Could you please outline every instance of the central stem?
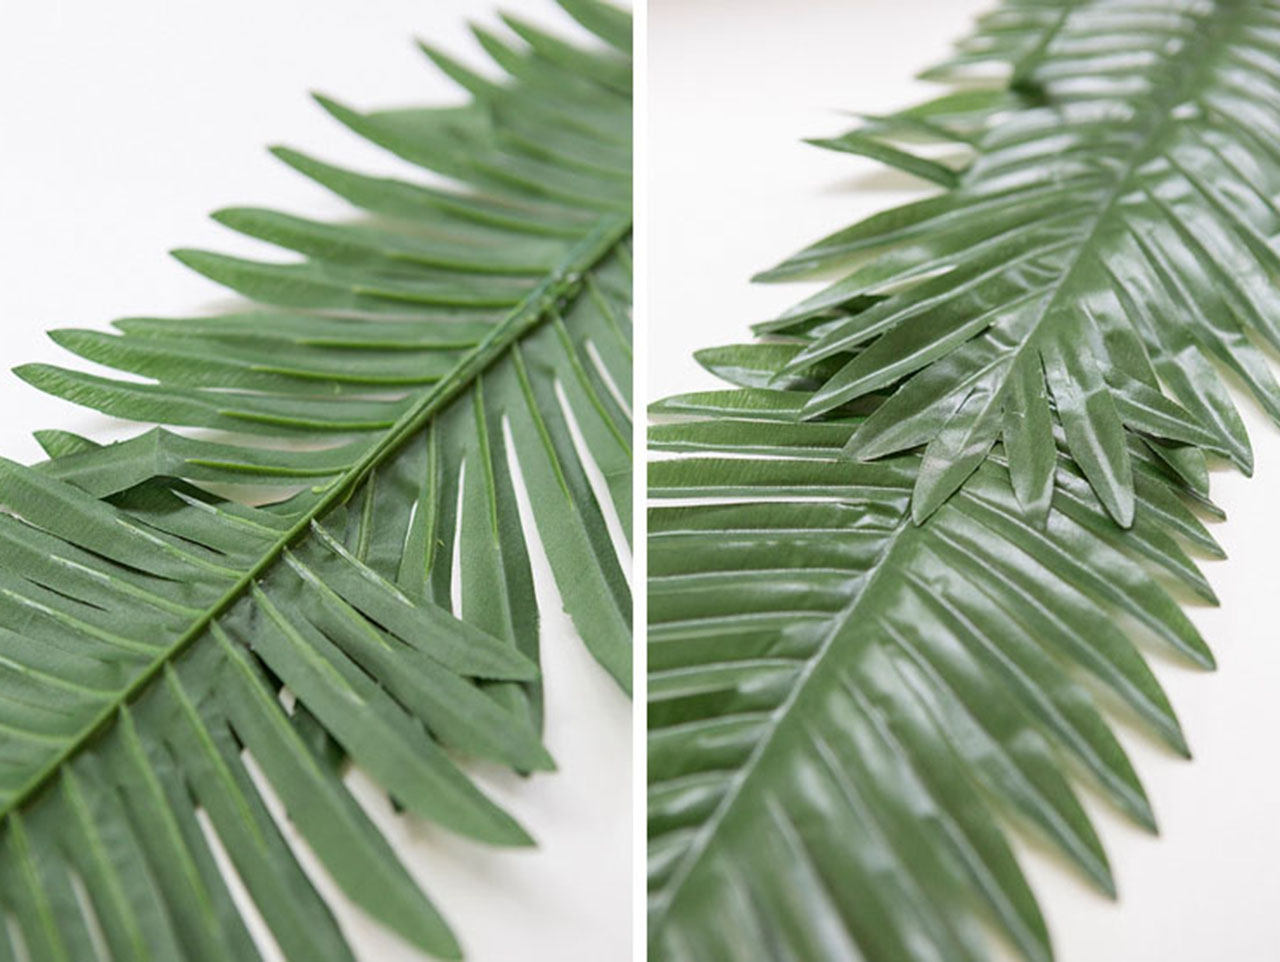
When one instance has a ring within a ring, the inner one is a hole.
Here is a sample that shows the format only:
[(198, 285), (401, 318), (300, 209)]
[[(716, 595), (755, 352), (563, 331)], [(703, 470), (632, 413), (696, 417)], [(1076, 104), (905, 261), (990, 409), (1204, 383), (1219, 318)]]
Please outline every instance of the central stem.
[(235, 584), (121, 692), (98, 712), (82, 732), (57, 753), (0, 809), (0, 821), (36, 794), (54, 777), (63, 764), (110, 724), (119, 709), (137, 697), (171, 662), (204, 633), (211, 623), (227, 611), (318, 519), (343, 502), (366, 477), (424, 427), (443, 408), (463, 392), (516, 341), (544, 321), (560, 301), (581, 287), (584, 274), (606, 258), (631, 230), (631, 219), (626, 214), (601, 217), (592, 230), (568, 251), (562, 263), (538, 285), (483, 340), (466, 354), (455, 368), (411, 406), (361, 458), (333, 481), (320, 496)]

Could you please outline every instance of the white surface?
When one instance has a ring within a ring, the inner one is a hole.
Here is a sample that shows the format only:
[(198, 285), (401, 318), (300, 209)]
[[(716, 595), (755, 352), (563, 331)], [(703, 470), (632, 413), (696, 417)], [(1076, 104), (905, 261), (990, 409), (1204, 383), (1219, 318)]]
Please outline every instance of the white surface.
[[(872, 163), (799, 144), (800, 137), (837, 133), (852, 122), (837, 111), (874, 112), (907, 105), (937, 88), (909, 80), (920, 69), (940, 59), (987, 3), (968, 0), (828, 0), (651, 0), (649, 7), (649, 317), (651, 399), (717, 383), (688, 357), (695, 348), (747, 340), (747, 325), (799, 299), (803, 287), (748, 285), (749, 274), (863, 215), (909, 197), (901, 177), (880, 175)], [(1270, 962), (1280, 957), (1280, 786), (1275, 747), (1280, 728), (1280, 657), (1274, 608), (1276, 535), (1280, 534), (1280, 433), (1245, 405), (1258, 468), (1252, 481), (1226, 471), (1214, 478), (1214, 493), (1233, 519), (1215, 529), (1231, 560), (1206, 566), (1223, 607), (1192, 612), (1221, 662), (1218, 673), (1208, 676), (1157, 657), (1156, 668), (1183, 722), (1197, 760), (1183, 763), (1131, 732), (1123, 733), (1163, 826), (1160, 840), (1145, 836), (1094, 804), (1122, 895), (1118, 907), (1095, 895), (1057, 864), (1039, 856), (1023, 858), (1053, 931), (1059, 962), (1199, 962), (1214, 958)]]
[[(458, 96), (410, 43), (415, 34), (467, 55), (479, 55), (463, 26), (468, 17), (493, 23), (488, 0), (324, 0), (222, 0), (215, 4), (133, 0), (3, 0), (0, 7), (0, 268), (3, 284), (0, 366), (36, 360), (74, 362), (43, 337), (47, 327), (101, 326), (122, 314), (195, 314), (223, 295), (220, 289), (164, 256), (174, 246), (203, 246), (226, 252), (280, 257), (207, 221), (207, 212), (229, 204), (261, 203), (312, 216), (345, 216), (346, 206), (266, 154), (265, 145), (280, 142), (377, 174), (402, 169), (393, 157), (359, 142), (304, 96), (313, 88), (360, 107), (438, 102)], [(536, 570), (542, 604), (548, 712), (547, 741), (561, 771), (529, 780), (483, 772), (483, 784), (539, 839), (539, 850), (515, 853), (484, 848), (387, 816), (396, 845), (454, 926), (472, 962), (589, 962), (627, 958), (631, 942), (631, 705), (587, 656), (562, 613), (543, 560)], [(40, 457), (30, 431), (60, 426), (102, 439), (123, 432), (108, 420), (42, 395), (6, 373), (0, 379), (0, 454), (28, 462)], [(423, 958), (345, 907), (339, 919), (353, 935), (362, 960), (394, 962)], [(573, 26), (548, 0), (505, 0), (503, 7), (549, 25)]]

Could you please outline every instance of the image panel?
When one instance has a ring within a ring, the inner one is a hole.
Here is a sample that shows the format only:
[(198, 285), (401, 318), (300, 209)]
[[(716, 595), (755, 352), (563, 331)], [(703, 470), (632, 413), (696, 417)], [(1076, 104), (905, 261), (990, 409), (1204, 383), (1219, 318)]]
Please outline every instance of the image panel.
[(648, 955), (652, 962), (931, 962), (1185, 960), (1276, 955), (1280, 777), (1268, 746), (1280, 720), (1274, 693), (1280, 674), (1269, 609), (1269, 532), (1279, 520), (1265, 479), (1280, 472), (1276, 379), (1280, 157), (1279, 9), (1274, 3), (1015, 0), (791, 3), (652, 0), (649, 6), (646, 237), (649, 365), (648, 660)]
[(632, 14), (598, 0), (485, 0), (181, 4), (126, 0), (116, 3), (11, 4), (0, 10), (4, 135), (0, 153), (0, 253), (8, 268), (0, 433), (0, 959), (71, 962), (387, 962), (630, 959), (632, 948)]

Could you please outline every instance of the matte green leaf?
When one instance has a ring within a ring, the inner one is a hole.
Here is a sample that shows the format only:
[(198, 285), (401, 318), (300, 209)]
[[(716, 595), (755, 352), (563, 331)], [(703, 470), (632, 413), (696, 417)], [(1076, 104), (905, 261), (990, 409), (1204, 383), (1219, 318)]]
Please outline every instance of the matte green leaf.
[(0, 955), (78, 962), (101, 954), (127, 960), (241, 962), (260, 956), (214, 853), (224, 854), (285, 958), (302, 962), (355, 958), (338, 924), (286, 839), (286, 819), (347, 897), (415, 947), (440, 958), (461, 958), (462, 945), (343, 782), (346, 761), (361, 767), (410, 815), (485, 844), (528, 847), (535, 840), (467, 774), (472, 759), (528, 775), (556, 767), (543, 744), (538, 603), (529, 559), (536, 546), (547, 555), (566, 607), (588, 648), (625, 689), (631, 680), (630, 598), (625, 541), (630, 529), (631, 203), (629, 14), (592, 0), (572, 0), (565, 8), (604, 42), (579, 48), (522, 21), (485, 45), (497, 68), (485, 77), (442, 57), (472, 97), (462, 106), (363, 113), (323, 101), (351, 129), (449, 180), (443, 185), (367, 177), (280, 147), (276, 156), (364, 211), (356, 222), (324, 222), (264, 208), (231, 207), (214, 215), (223, 225), (286, 250), (285, 261), (261, 262), (183, 249), (178, 260), (257, 303), (201, 318), (122, 318), (112, 332), (60, 329), (52, 339), (107, 373), (25, 364), (17, 374), (44, 391), (150, 427), (135, 437), (105, 446), (63, 431), (39, 432), (49, 460), (29, 468), (0, 458), (0, 908), (8, 920)]

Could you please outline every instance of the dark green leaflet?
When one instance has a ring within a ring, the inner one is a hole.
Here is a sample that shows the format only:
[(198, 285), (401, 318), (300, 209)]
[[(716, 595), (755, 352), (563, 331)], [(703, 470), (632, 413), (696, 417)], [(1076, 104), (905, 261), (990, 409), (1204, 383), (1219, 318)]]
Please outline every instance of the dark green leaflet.
[[(624, 689), (630, 686), (630, 595), (622, 560), (609, 532), (610, 513), (629, 531), (631, 346), (629, 16), (592, 0), (565, 0), (564, 7), (606, 43), (581, 49), (514, 19), (509, 40), (487, 31), (482, 40), (506, 78), (486, 81), (442, 55), (432, 54), (474, 97), (466, 107), (362, 114), (326, 100), (323, 105), (357, 133), (450, 180), (448, 187), (367, 177), (282, 148), (278, 156), (371, 215), (359, 224), (327, 224), (266, 210), (235, 208), (218, 214), (223, 223), (302, 255), (291, 263), (257, 263), (204, 252), (181, 252), (182, 261), (258, 303), (238, 313), (189, 319), (127, 318), (115, 334), (61, 330), (54, 337), (75, 354), (143, 380), (103, 377), (41, 364), (18, 370), (31, 384), (112, 415), (163, 425), (105, 448), (57, 430), (39, 434), (51, 460), (34, 467), (0, 463), (0, 676), (0, 811), (3, 821), (0, 903), (17, 924), (0, 935), (0, 958), (93, 959), (98, 931), (114, 959), (257, 959), (196, 814), (199, 806), (286, 957), (302, 961), (353, 958), (328, 908), (295, 859), (250, 774), (256, 768), (335, 882), (367, 912), (433, 955), (459, 957), (460, 944), (343, 785), (339, 763), (348, 755), (410, 813), (494, 845), (531, 845), (527, 832), (470, 781), (455, 756), (482, 758), (525, 773), (555, 767), (542, 744), (537, 605), (517, 494), (521, 481), (565, 604), (590, 651)], [(253, 508), (195, 485), (284, 485), (282, 499)]]
[(821, 318), (821, 334), (793, 363), (838, 359), (842, 366), (807, 403), (806, 416), (818, 416), (866, 394), (893, 388), (892, 396), (851, 440), (850, 453), (871, 458), (925, 444), (950, 470), (922, 472), (916, 494), (916, 518), (924, 518), (956, 490), (998, 440), (1005, 445), (1020, 501), (1033, 517), (1044, 517), (1051, 491), (1052, 419), (1060, 423), (1068, 449), (1116, 520), (1127, 526), (1133, 515), (1132, 468), (1123, 436), (1132, 432), (1184, 476), (1204, 477), (1202, 449), (1251, 470), (1249, 438), (1214, 365), (1222, 365), (1242, 380), (1273, 417), (1280, 418), (1280, 391), (1257, 342), (1280, 345), (1274, 278), (1280, 265), (1267, 239), (1280, 232), (1280, 214), (1271, 199), (1280, 183), (1280, 144), (1272, 135), (1280, 115), (1280, 82), (1271, 66), (1280, 54), (1280, 8), (1270, 3), (1148, 3), (1100, 0), (1070, 4), (1008, 3), (988, 19), (962, 55), (934, 75), (944, 77), (972, 63), (998, 61), (1014, 65), (1019, 96), (997, 91), (962, 103), (949, 96), (831, 142), (921, 174), (922, 160), (891, 145), (907, 136), (968, 143), (974, 156), (951, 191), (867, 219), (798, 254), (770, 276), (857, 265), (826, 290), (802, 303), (769, 329), (783, 333), (795, 321)]
[[(1128, 532), (1112, 523), (1081, 473), (1060, 456), (1058, 494), (1043, 527), (1023, 518), (1002, 459), (987, 460), (949, 502), (917, 526), (908, 507), (923, 461), (917, 454), (857, 463), (841, 452), (862, 421), (795, 422), (809, 391), (747, 388), (671, 398), (654, 406), (653, 450), (676, 455), (652, 464), (649, 563), (650, 955), (654, 960), (906, 960), (987, 958), (974, 903), (1030, 960), (1051, 958), (1050, 936), (1003, 834), (1006, 814), (1016, 812), (1105, 892), (1114, 892), (1108, 860), (1072, 786), (1079, 777), (1100, 788), (1139, 825), (1155, 828), (1144, 790), (1089, 689), (1101, 684), (1177, 751), (1187, 751), (1175, 714), (1130, 636), (1156, 636), (1192, 663), (1211, 668), (1212, 656), (1180, 608), (1149, 570), (1155, 565), (1210, 602), (1214, 595), (1178, 541), (1217, 548), (1157, 463), (1132, 443), (1139, 511)], [(738, 362), (757, 371), (786, 364), (785, 354), (741, 348)]]
[[(669, 398), (653, 406), (651, 494), (662, 503), (650, 515), (650, 938), (654, 962), (989, 960), (991, 926), (1025, 959), (1052, 959), (1051, 937), (1005, 839), (1010, 821), (1029, 826), (1104, 892), (1114, 891), (1108, 860), (1074, 795), (1077, 783), (1093, 783), (1138, 824), (1155, 828), (1149, 803), (1093, 694), (1105, 687), (1176, 751), (1186, 751), (1177, 721), (1140, 651), (1154, 636), (1205, 669), (1213, 658), (1162, 580), (1168, 575), (1211, 604), (1215, 596), (1185, 549), (1221, 554), (1195, 511), (1209, 513), (1207, 455), (1251, 466), (1248, 438), (1214, 364), (1234, 371), (1274, 415), (1276, 385), (1256, 339), (1274, 344), (1276, 197), (1280, 13), (1271, 3), (1009, 0), (933, 76), (943, 79), (996, 60), (1013, 68), (1009, 86), (967, 89), (868, 123), (823, 145), (879, 158), (947, 189), (835, 233), (767, 274), (770, 279), (841, 270), (834, 285), (757, 330), (769, 340), (701, 352), (704, 366), (739, 387)], [(907, 151), (918, 141), (970, 147), (973, 161), (961, 170)]]

